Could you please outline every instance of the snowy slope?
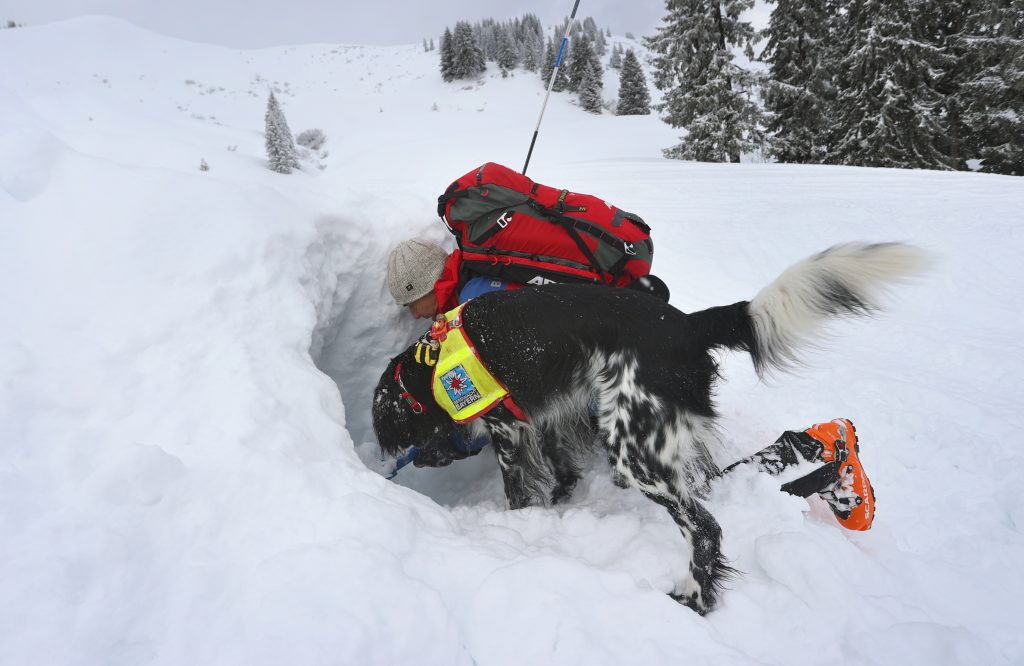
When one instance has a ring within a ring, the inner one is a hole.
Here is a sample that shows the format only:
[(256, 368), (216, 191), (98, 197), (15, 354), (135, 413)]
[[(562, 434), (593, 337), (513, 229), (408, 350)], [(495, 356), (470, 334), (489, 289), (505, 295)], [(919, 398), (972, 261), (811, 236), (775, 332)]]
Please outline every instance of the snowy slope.
[[(1019, 490), (1024, 458), (1016, 439), (1022, 392), (1021, 179), (965, 174), (755, 164), (715, 165), (664, 161), (659, 152), (676, 134), (654, 118), (593, 117), (555, 95), (529, 173), (540, 181), (598, 194), (645, 217), (656, 231), (656, 270), (673, 289), (673, 303), (687, 311), (749, 298), (790, 263), (831, 244), (854, 239), (911, 241), (930, 249), (937, 261), (929, 278), (896, 294), (887, 313), (872, 321), (844, 323), (803, 371), (758, 384), (746, 356), (728, 354), (719, 401), (729, 442), (722, 462), (753, 452), (787, 429), (842, 415), (856, 421), (880, 506), (874, 529), (861, 535), (841, 530), (824, 507), (778, 493), (776, 481), (746, 472), (717, 484), (709, 506), (724, 528), (726, 554), (742, 572), (715, 613), (702, 619), (665, 596), (688, 562), (683, 542), (664, 510), (611, 484), (597, 460), (566, 507), (506, 511), (495, 461), (488, 452), (443, 470), (403, 470), (396, 483), (384, 480), (368, 424), (369, 395), (388, 358), (420, 330), (387, 299), (382, 267), (389, 248), (411, 234), (450, 242), (433, 213), (435, 198), (450, 180), (487, 159), (520, 166), (543, 92), (534, 75), (485, 76), (481, 83), (442, 84), (433, 57), (417, 46), (391, 48), (325, 45), (239, 51), (169, 39), (112, 19), (92, 18), (0, 32), (0, 533), (0, 664), (95, 664), (670, 664), (1012, 664), (1024, 662), (1024, 544)], [(286, 177), (265, 169), (261, 127), (268, 85), (276, 88), (294, 132), (318, 126), (328, 134), (324, 164)]]

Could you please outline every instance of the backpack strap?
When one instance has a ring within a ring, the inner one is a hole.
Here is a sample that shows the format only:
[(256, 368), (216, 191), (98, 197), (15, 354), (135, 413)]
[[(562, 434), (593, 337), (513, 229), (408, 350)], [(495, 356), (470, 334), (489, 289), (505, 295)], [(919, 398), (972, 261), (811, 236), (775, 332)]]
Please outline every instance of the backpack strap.
[(573, 223), (572, 219), (565, 216), (559, 216), (553, 221), (563, 227), (592, 266), (598, 273), (608, 272), (599, 261), (581, 237)]
[(565, 216), (563, 212), (571, 208), (576, 213), (580, 207), (566, 207), (564, 203), (565, 196), (568, 194), (568, 190), (562, 190), (554, 207), (556, 214), (552, 214), (552, 210), (533, 200), (530, 203), (532, 208), (540, 213), (540, 217), (560, 226), (564, 229), (590, 263), (591, 267), (598, 273), (610, 272), (601, 263), (583, 240), (577, 230), (577, 226), (584, 228), (595, 236), (604, 235), (604, 232), (598, 229), (592, 229), (593, 225)]

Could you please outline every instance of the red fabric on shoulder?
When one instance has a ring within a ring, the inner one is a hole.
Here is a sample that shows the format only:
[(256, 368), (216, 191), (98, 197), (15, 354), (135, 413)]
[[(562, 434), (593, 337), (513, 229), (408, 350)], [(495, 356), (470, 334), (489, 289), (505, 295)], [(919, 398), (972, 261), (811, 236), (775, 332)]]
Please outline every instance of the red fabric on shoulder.
[(435, 283), (434, 289), (438, 304), (438, 314), (448, 312), (459, 305), (458, 300), (459, 274), (462, 261), (462, 252), (456, 248), (447, 259), (441, 276)]

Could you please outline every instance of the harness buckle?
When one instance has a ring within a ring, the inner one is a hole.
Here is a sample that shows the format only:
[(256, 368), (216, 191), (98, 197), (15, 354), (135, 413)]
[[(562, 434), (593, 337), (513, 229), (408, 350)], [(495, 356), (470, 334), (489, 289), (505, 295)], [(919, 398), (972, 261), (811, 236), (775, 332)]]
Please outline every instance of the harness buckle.
[(436, 343), (438, 343), (445, 340), (447, 333), (450, 328), (449, 322), (444, 317), (444, 315), (439, 315), (431, 327), (430, 334), (431, 339)]

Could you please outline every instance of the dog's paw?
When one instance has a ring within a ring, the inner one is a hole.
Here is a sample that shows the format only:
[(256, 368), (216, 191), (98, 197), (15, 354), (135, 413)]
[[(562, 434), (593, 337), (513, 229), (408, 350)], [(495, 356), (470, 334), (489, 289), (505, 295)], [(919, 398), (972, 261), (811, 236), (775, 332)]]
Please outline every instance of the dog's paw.
[(685, 606), (702, 616), (713, 610), (713, 607), (704, 603), (701, 599), (699, 594), (695, 593), (683, 594), (669, 593), (669, 596), (680, 604)]
[(570, 499), (579, 479), (578, 477), (568, 482), (560, 483), (552, 490), (550, 500), (552, 505), (556, 505), (564, 503)]

